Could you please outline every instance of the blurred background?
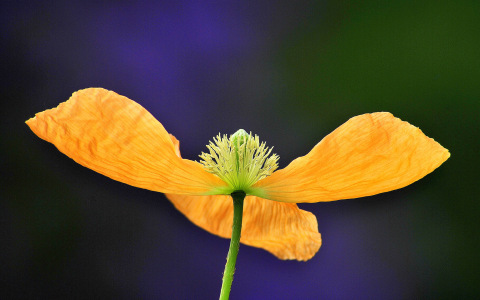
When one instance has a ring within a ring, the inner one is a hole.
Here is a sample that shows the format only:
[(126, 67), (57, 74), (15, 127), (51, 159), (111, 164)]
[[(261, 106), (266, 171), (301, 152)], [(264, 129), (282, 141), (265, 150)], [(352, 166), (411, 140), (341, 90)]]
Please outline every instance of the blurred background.
[(196, 160), (210, 139), (219, 133), (232, 133), (241, 128), (256, 133), (279, 153), (281, 167), (307, 152), (326, 135), (354, 115), (385, 110), (417, 126), (448, 149), (453, 156), (437, 170), (412, 186), (384, 194), (354, 200), (298, 205), (316, 215), (324, 244), (315, 257), (308, 262), (282, 261), (263, 250), (241, 245), (230, 299), (468, 299), (480, 297), (479, 185), (480, 113), (480, 1), (472, 1), (217, 1), (4, 1), (0, 8), (2, 80), (1, 84), (0, 211), (0, 299), (132, 299), (218, 299), (229, 241), (216, 237), (191, 224), (163, 195), (118, 183), (81, 166), (57, 151), (54, 146), (36, 137), (23, 122), (36, 113), (57, 106), (77, 90), (88, 87), (104, 87), (135, 100), (152, 113), (181, 142), (182, 157)]

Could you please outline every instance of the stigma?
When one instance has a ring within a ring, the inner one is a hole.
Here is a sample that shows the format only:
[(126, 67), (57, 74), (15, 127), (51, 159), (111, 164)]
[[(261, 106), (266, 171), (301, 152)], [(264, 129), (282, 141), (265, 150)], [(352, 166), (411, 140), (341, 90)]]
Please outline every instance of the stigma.
[(278, 167), (278, 163), (279, 156), (276, 154), (271, 154), (273, 148), (267, 148), (265, 142), (260, 142), (258, 135), (253, 136), (252, 133), (247, 133), (245, 130), (241, 129), (228, 137), (227, 135), (217, 135), (207, 146), (209, 153), (202, 152), (200, 162), (204, 167), (206, 171), (216, 175), (228, 184), (233, 191), (243, 191), (248, 194), (252, 185), (258, 181), (272, 174)]

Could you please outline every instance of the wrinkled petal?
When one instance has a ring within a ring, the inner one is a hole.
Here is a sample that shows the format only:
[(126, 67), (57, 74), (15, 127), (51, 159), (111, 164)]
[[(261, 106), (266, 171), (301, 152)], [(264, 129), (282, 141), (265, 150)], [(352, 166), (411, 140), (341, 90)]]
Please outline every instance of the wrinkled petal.
[[(242, 225), (241, 242), (247, 245), (265, 249), (281, 259), (307, 260), (313, 257), (321, 245), (321, 237), (319, 232), (316, 218), (312, 213), (299, 209), (296, 204), (276, 202), (248, 195), (245, 199)], [(213, 234), (226, 238), (231, 238), (233, 217), (233, 201), (231, 196), (187, 196), (172, 194), (166, 194), (167, 198), (173, 203), (176, 208), (195, 224)], [(177, 155), (181, 157), (178, 140), (170, 134)]]
[(310, 151), (307, 155), (294, 160), (285, 168), (258, 182), (253, 186), (259, 191), (257, 195), (268, 199), (285, 202), (318, 202), (363, 197), (402, 188), (420, 179), (441, 165), (450, 156), (449, 152), (434, 140), (424, 135), (420, 129), (395, 117), (391, 114), (386, 112), (359, 115), (352, 118), (327, 136)]
[(224, 182), (214, 175), (206, 172), (200, 164), (189, 160), (179, 158), (175, 152), (174, 146), (169, 135), (162, 125), (150, 113), (137, 103), (125, 97), (101, 88), (89, 88), (74, 93), (69, 100), (52, 109), (37, 114), (26, 122), (33, 132), (43, 139), (53, 144), (62, 152), (80, 164), (115, 180), (137, 187), (160, 192), (197, 195), (210, 193), (214, 190), (226, 186)]
[[(294, 259), (304, 261), (312, 258), (321, 246), (321, 237), (319, 232), (316, 218), (312, 213), (299, 209), (296, 204), (276, 202), (253, 196), (246, 196), (244, 204), (243, 223), (240, 242), (247, 245), (264, 249), (270, 252), (280, 259)], [(166, 194), (167, 198), (173, 203), (176, 208), (195, 224), (209, 232), (224, 238), (231, 238), (233, 217), (233, 202), (231, 197), (226, 195), (208, 196), (193, 196)]]

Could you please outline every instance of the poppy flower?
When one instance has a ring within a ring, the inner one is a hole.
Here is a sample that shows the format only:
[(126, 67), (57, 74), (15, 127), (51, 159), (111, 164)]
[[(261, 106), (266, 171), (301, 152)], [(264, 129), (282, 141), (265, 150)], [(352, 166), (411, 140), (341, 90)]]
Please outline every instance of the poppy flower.
[(53, 144), (62, 152), (80, 164), (115, 180), (137, 187), (164, 193), (174, 206), (195, 224), (212, 233), (225, 238), (230, 238), (232, 231), (233, 205), (229, 195), (240, 190), (246, 193), (240, 241), (245, 244), (265, 249), (281, 259), (309, 260), (321, 247), (321, 240), (316, 219), (314, 215), (297, 207), (296, 203), (306, 202), (311, 203), (363, 197), (402, 188), (420, 179), (441, 165), (450, 156), (449, 152), (434, 140), (424, 135), (420, 129), (385, 112), (366, 114), (353, 117), (324, 138), (307, 154), (294, 160), (284, 169), (276, 171), (278, 158), (258, 138), (241, 130), (231, 136), (218, 136), (209, 144), (207, 153), (202, 153), (200, 162), (181, 158), (178, 140), (165, 129), (150, 113), (137, 103), (125, 97), (101, 88), (89, 88), (74, 93), (69, 100), (52, 109), (41, 112), (26, 122), (33, 132), (41, 138)]

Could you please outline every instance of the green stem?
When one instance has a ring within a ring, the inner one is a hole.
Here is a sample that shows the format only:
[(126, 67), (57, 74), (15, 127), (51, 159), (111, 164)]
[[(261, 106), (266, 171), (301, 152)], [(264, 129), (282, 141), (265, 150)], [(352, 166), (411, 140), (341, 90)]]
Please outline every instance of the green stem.
[(220, 300), (228, 300), (230, 292), (233, 279), (233, 275), (235, 270), (235, 266), (238, 253), (241, 233), (242, 223), (243, 209), (244, 199), (246, 195), (243, 191), (236, 191), (231, 194), (233, 200), (234, 212), (232, 230), (232, 235), (228, 254), (222, 282), (221, 294), (220, 295)]

